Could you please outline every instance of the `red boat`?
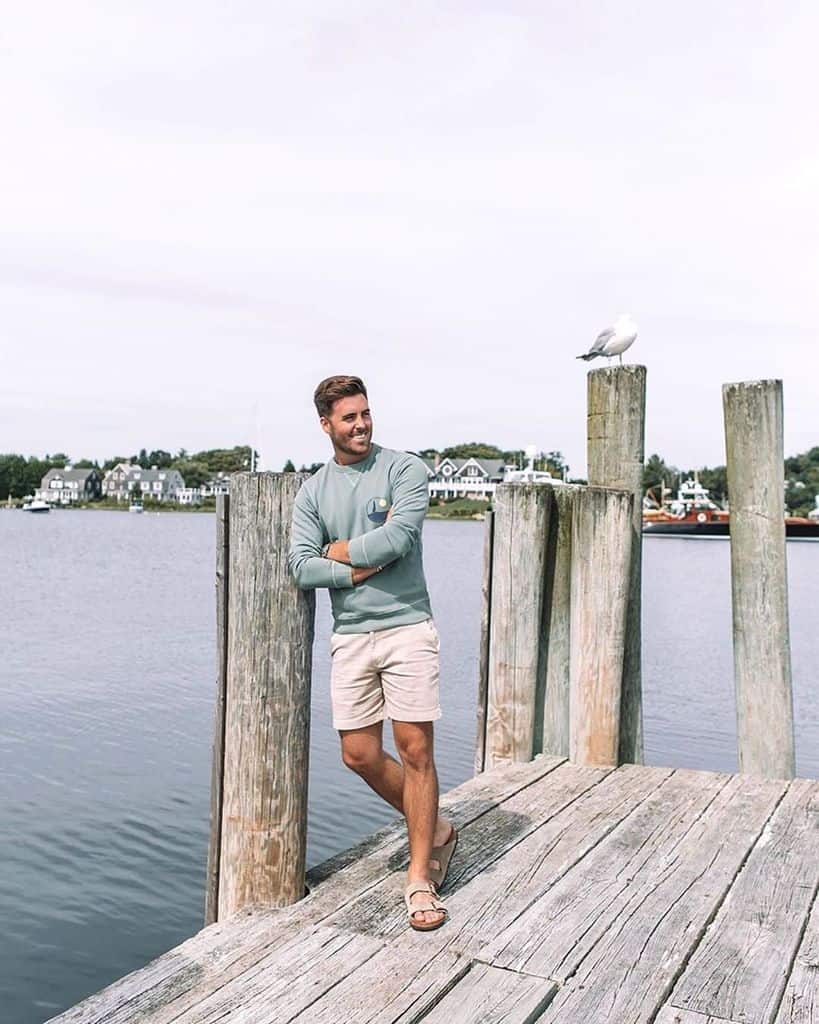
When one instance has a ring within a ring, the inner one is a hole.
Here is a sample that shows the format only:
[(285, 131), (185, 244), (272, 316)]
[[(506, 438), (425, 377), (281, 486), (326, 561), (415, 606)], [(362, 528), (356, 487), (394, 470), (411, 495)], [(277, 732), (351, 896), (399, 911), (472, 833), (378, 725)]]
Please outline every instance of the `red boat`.
[[(708, 492), (695, 476), (681, 483), (675, 499), (666, 500), (666, 489), (661, 486), (661, 498), (659, 503), (651, 490), (644, 499), (643, 516), (643, 533), (664, 536), (728, 536), (730, 532), (730, 511), (721, 508), (711, 500)], [(786, 537), (791, 538), (819, 538), (819, 519), (804, 517), (785, 516)]]

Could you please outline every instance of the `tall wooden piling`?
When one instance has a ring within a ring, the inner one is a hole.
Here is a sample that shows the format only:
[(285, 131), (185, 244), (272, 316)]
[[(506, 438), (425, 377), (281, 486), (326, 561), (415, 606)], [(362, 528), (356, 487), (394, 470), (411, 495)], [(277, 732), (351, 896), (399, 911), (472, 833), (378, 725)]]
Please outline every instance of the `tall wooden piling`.
[(570, 661), (572, 514), (578, 487), (574, 485), (553, 486), (545, 570), (541, 641), (541, 651), (536, 712), (535, 752), (569, 757), (570, 750)]
[(210, 829), (206, 878), (205, 913), (205, 926), (214, 923), (218, 916), (218, 898), (221, 844), (227, 673), (227, 628), (229, 564), (229, 529), (230, 497), (226, 494), (219, 494), (216, 500), (216, 605), (217, 675), (211, 779)]
[(481, 612), (479, 652), (477, 719), (474, 771), (476, 775), (484, 770), (485, 762), (490, 634), (492, 577), (492, 563), (494, 514), (491, 509), (486, 512), (484, 531), (483, 560), (481, 591)]
[(544, 586), (544, 569), (549, 526), (551, 490), (536, 484), (501, 484), (495, 493), (492, 563), (490, 636), (487, 683), (487, 716), (484, 764), (487, 769), (500, 764), (532, 760), (534, 752), (535, 706)]
[(243, 473), (232, 476), (229, 528), (229, 567), (224, 765), (218, 891), (218, 919), (223, 919), (250, 903), (274, 907), (289, 905), (304, 896), (311, 673), (315, 605), (313, 593), (298, 591), (291, 578), (287, 560), (293, 502), (303, 478), (303, 474)]
[(766, 380), (723, 385), (723, 393), (730, 520), (734, 654), (739, 770), (771, 777), (792, 778), (795, 772), (792, 689), (788, 613), (784, 494), (783, 395), (781, 380)]
[(641, 656), (641, 604), (642, 514), (646, 382), (646, 367), (617, 365), (592, 371), (588, 374), (587, 455), (589, 485), (627, 490), (634, 496), (632, 515), (631, 561), (628, 571), (629, 589), (621, 710), (619, 763), (643, 763), (643, 747)]
[(619, 764), (623, 674), (627, 636), (627, 613), (631, 598), (629, 568), (631, 562), (633, 495), (629, 492), (587, 487), (579, 490), (575, 497), (572, 516), (571, 647), (571, 760), (581, 764), (614, 765)]

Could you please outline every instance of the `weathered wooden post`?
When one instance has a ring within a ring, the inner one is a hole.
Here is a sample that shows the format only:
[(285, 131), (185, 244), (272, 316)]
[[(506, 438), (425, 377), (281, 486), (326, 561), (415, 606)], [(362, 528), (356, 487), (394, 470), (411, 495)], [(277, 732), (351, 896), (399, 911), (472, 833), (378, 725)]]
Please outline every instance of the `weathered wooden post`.
[(285, 906), (304, 896), (312, 646), (315, 603), (313, 593), (299, 591), (291, 579), (287, 562), (292, 506), (304, 474), (243, 473), (232, 476), (229, 521), (229, 553), (224, 744), (224, 763), (218, 863), (218, 917), (219, 921), (248, 905)]
[(581, 764), (614, 765), (619, 763), (623, 673), (627, 635), (627, 614), (631, 596), (629, 571), (633, 533), (633, 494), (601, 488), (583, 487), (575, 495), (572, 518), (571, 642), (571, 760)]
[(646, 368), (638, 365), (617, 366), (591, 371), (588, 375), (587, 448), (588, 480), (590, 485), (630, 491), (634, 497), (628, 608), (621, 711), (619, 763), (643, 763), (643, 747), (641, 657), (641, 602), (642, 514), (646, 379)]
[(739, 763), (740, 771), (776, 778), (793, 778), (795, 767), (784, 510), (783, 382), (775, 379), (723, 385), (723, 393), (730, 520), (734, 659)]
[(531, 760), (534, 754), (535, 709), (544, 583), (544, 570), (552, 494), (550, 489), (537, 484), (501, 484), (495, 493), (492, 561), (490, 639), (488, 656), (485, 767)]
[(550, 488), (553, 493), (546, 558), (541, 640), (541, 650), (536, 721), (535, 752), (569, 757), (570, 751), (570, 654), (572, 514), (575, 498), (579, 488), (575, 485), (556, 485)]
[(481, 591), (481, 614), (479, 652), (478, 685), (477, 722), (474, 770), (476, 775), (484, 771), (486, 739), (490, 634), (492, 575), (492, 559), (494, 514), (491, 509), (486, 512), (484, 531), (483, 560)]
[(217, 676), (211, 780), (210, 829), (206, 879), (205, 914), (205, 926), (217, 921), (222, 821), (225, 716), (227, 675), (227, 635), (230, 496), (221, 493), (217, 496), (216, 511), (216, 606)]

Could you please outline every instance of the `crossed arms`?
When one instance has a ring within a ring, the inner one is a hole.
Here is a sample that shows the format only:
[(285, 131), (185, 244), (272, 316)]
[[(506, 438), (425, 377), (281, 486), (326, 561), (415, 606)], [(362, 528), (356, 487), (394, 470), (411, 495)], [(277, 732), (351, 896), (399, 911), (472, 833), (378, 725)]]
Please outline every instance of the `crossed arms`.
[(352, 587), (406, 555), (419, 540), (429, 498), (427, 474), (421, 461), (409, 458), (398, 469), (392, 482), (392, 503), (386, 523), (373, 530), (350, 539), (335, 540), (326, 547), (319, 511), (308, 489), (302, 488), (296, 498), (293, 516), (289, 565), (296, 582), (300, 589)]

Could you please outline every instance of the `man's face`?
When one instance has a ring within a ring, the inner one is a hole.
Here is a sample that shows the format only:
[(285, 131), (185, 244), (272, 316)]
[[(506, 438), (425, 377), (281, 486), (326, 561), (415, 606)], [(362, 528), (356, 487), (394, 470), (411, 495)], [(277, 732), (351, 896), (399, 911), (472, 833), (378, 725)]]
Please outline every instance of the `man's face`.
[(367, 397), (361, 394), (336, 399), (328, 417), (321, 417), (320, 422), (323, 429), (329, 436), (336, 451), (356, 459), (365, 457), (369, 451), (372, 434), (372, 422)]

